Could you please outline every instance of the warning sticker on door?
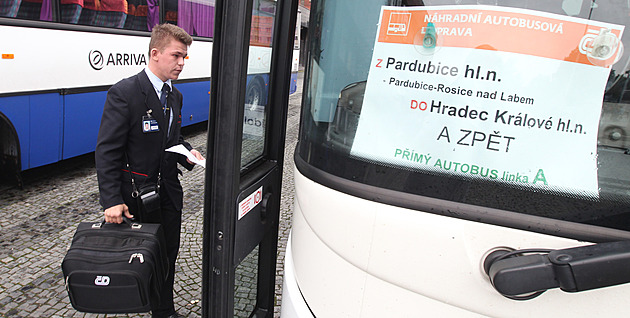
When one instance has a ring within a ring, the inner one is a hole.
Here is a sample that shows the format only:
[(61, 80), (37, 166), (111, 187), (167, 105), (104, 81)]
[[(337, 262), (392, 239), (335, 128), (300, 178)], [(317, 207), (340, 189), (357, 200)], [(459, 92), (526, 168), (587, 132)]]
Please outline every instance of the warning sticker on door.
[(622, 50), (621, 39), (624, 26), (529, 10), (489, 6), (438, 6), (434, 7), (383, 7), (371, 62), (361, 114), (351, 154), (355, 156), (400, 166), (452, 175), (498, 181), (528, 187), (593, 196), (598, 196), (597, 171), (597, 135), (604, 91), (611, 66), (619, 60)]
[(262, 186), (239, 203), (238, 208), (239, 206), (238, 215), (238, 221), (242, 218), (254, 208), (262, 201), (263, 192), (263, 188)]

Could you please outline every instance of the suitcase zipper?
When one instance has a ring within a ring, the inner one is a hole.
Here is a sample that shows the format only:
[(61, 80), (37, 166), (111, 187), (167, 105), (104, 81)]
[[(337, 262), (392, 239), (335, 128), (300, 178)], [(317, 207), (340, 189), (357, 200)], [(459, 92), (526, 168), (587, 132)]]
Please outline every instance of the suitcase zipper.
[[(73, 257), (73, 253), (78, 253), (78, 250), (97, 251), (113, 253), (119, 253), (124, 255), (134, 250), (139, 250), (137, 249), (129, 249), (121, 251), (112, 252), (111, 250), (103, 249), (89, 249), (80, 247), (76, 247), (68, 252), (65, 257), (63, 261), (68, 260), (76, 260), (81, 261), (85, 260), (85, 257), (78, 257), (80, 256)], [(168, 267), (168, 263), (164, 264), (160, 264), (159, 260), (153, 261), (149, 257), (149, 266), (153, 266), (157, 270), (158, 277), (162, 277), (167, 278), (169, 269)], [(141, 265), (145, 262), (143, 253), (135, 253), (131, 255), (128, 263), (131, 264), (134, 258), (139, 258)], [(121, 261), (120, 259), (114, 260), (92, 259), (91, 261), (101, 264), (113, 263), (117, 263)], [(148, 255), (149, 254), (154, 254), (149, 251)]]
[[(135, 232), (135, 235), (141, 235), (143, 238), (156, 244), (161, 247), (160, 240), (153, 236), (155, 235), (149, 233)], [(76, 240), (81, 237), (89, 231), (83, 231), (76, 233), (71, 243), (75, 243)], [(127, 238), (130, 236), (124, 235), (117, 235), (110, 233), (109, 232), (107, 236), (119, 238)], [(157, 256), (164, 256), (162, 257), (157, 257), (160, 258), (166, 258), (166, 254), (164, 253), (163, 252), (161, 248), (159, 248), (158, 251), (160, 255)], [(99, 250), (98, 247), (94, 247), (90, 246), (89, 249)], [(109, 250), (104, 250), (104, 249), (101, 251), (111, 251)], [(78, 248), (85, 248), (82, 246)], [(131, 247), (128, 248), (131, 249)]]
[[(163, 269), (161, 272), (163, 277), (169, 276), (168, 275), (169, 270), (168, 266), (167, 255), (163, 253), (162, 248), (157, 248), (157, 255), (151, 251), (148, 247), (144, 246), (131, 247), (131, 246), (119, 251), (122, 252), (132, 251), (134, 250), (143, 249), (149, 252), (149, 254), (156, 256), (155, 258), (160, 264), (159, 260), (166, 260), (159, 267), (157, 262), (155, 266)], [(148, 233), (138, 232), (134, 232), (134, 235), (139, 235), (148, 240), (161, 247), (160, 240), (155, 237), (154, 234)], [(90, 251), (95, 251), (112, 252), (111, 249), (106, 249), (100, 248), (96, 246), (89, 246), (77, 245), (72, 248), (81, 249)], [(78, 238), (80, 238), (88, 234), (93, 234), (94, 232), (87, 230), (82, 230), (84, 231), (77, 232), (73, 238), (72, 243), (73, 245)], [(130, 236), (122, 234), (108, 232), (105, 236), (120, 238), (127, 238)]]
[[(152, 241), (159, 243), (160, 239), (156, 238), (155, 234), (142, 232), (118, 231), (115, 232), (120, 233), (132, 233), (137, 236), (141, 236)], [(73, 238), (73, 242), (77, 239), (83, 236), (87, 235), (91, 235), (95, 233), (98, 233), (98, 231), (83, 230), (76, 233), (75, 234)], [(105, 232), (104, 234), (108, 236), (120, 238), (126, 238), (130, 236), (128, 235), (120, 235), (114, 234), (112, 229), (112, 231)]]
[[(158, 259), (166, 258), (166, 254), (162, 253), (161, 249), (157, 249), (157, 253), (153, 253), (149, 247), (141, 245), (136, 246), (128, 246), (115, 252), (130, 252), (136, 250), (144, 250), (153, 255)], [(113, 251), (107, 248), (102, 248), (97, 246), (77, 244), (71, 247), (74, 249), (78, 249), (90, 251), (111, 252)], [(127, 238), (123, 236), (122, 238)], [(159, 242), (158, 245), (159, 247)]]

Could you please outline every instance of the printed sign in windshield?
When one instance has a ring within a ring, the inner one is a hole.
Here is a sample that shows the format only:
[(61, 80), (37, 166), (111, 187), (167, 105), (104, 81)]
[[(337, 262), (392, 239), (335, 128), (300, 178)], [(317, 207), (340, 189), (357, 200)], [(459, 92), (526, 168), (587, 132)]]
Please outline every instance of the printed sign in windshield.
[(485, 6), (441, 6), (412, 8), (383, 7), (358, 128), (351, 155), (416, 169), (489, 180), (553, 191), (569, 192), (585, 196), (597, 196), (597, 136), (603, 95), (610, 68), (622, 55), (621, 38), (623, 26), (528, 10)]

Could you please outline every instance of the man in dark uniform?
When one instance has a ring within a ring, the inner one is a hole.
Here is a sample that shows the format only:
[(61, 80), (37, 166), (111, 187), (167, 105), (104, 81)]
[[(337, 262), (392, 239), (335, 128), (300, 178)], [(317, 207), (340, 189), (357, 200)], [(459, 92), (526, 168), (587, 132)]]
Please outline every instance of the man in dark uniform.
[[(98, 137), (95, 155), (101, 205), (104, 207), (105, 222), (119, 223), (123, 222), (123, 215), (129, 218), (136, 216), (143, 222), (161, 223), (165, 234), (167, 253), (169, 260), (169, 275), (160, 296), (160, 304), (152, 309), (153, 317), (178, 317), (173, 304), (173, 289), (175, 262), (179, 248), (183, 199), (183, 191), (177, 175), (182, 173), (177, 167), (178, 162), (190, 171), (195, 165), (183, 155), (163, 151), (172, 146), (182, 143), (197, 159), (202, 160), (203, 156), (186, 142), (180, 134), (181, 122), (182, 94), (172, 85), (171, 81), (177, 79), (183, 67), (188, 48), (192, 42), (192, 37), (179, 27), (169, 24), (163, 24), (153, 27), (149, 49), (149, 61), (145, 70), (114, 85), (108, 92)], [(160, 209), (149, 213), (136, 198), (137, 192), (145, 188), (159, 185), (159, 195)]]

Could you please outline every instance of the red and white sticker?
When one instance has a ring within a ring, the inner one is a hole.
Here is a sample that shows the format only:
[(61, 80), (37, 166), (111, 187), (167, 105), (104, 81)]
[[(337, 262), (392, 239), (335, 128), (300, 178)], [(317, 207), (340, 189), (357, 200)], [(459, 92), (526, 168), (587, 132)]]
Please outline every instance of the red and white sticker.
[(239, 203), (239, 207), (238, 220), (242, 218), (247, 214), (254, 208), (262, 201), (263, 188), (262, 186)]

